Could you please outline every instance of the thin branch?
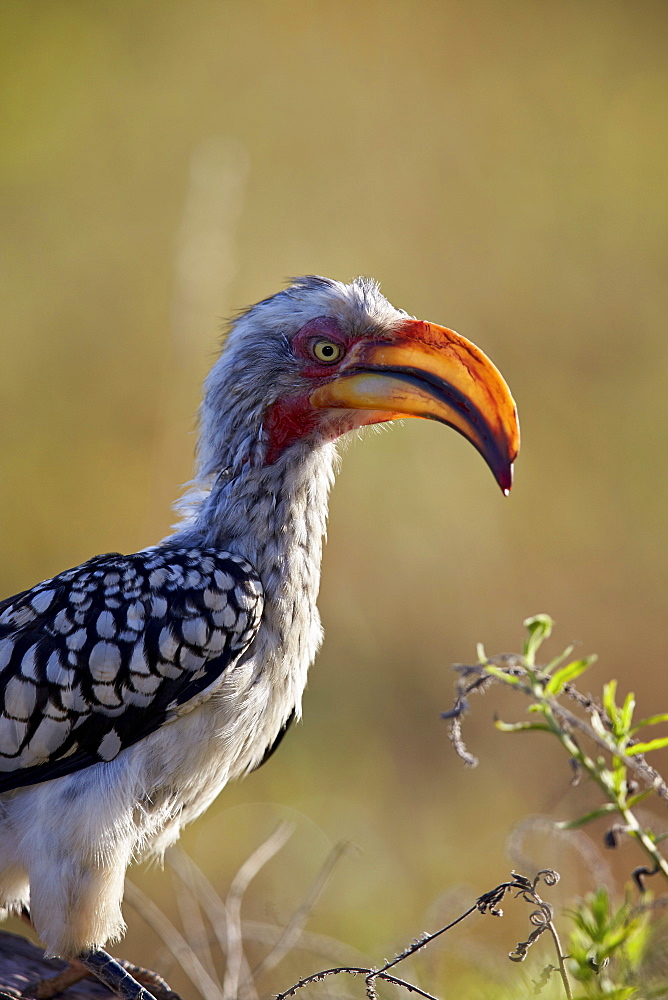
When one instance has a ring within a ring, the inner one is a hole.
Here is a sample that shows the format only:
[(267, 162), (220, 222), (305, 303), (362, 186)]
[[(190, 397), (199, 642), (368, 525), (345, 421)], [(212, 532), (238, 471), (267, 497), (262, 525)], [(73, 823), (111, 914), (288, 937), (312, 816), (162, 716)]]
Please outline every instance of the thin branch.
[(432, 933), (426, 933), (420, 938), (415, 941), (400, 954), (380, 968), (374, 975), (380, 975), (417, 952), (441, 935), (451, 929), (479, 909), (479, 900), (467, 910), (447, 925)]
[(273, 948), (256, 966), (253, 970), (253, 976), (257, 980), (261, 974), (275, 967), (296, 943), (306, 922), (311, 914), (335, 867), (344, 854), (349, 848), (349, 844), (345, 842), (336, 845), (327, 857), (310, 890), (305, 899), (295, 912), (285, 928), (280, 938)]
[[(242, 973), (245, 964), (248, 969), (244, 954), (241, 927), (241, 905), (243, 897), (250, 883), (265, 865), (280, 851), (294, 831), (294, 825), (283, 821), (276, 829), (246, 860), (233, 880), (225, 904), (227, 920), (227, 963), (223, 986), (224, 1000), (238, 1000), (242, 983)], [(256, 996), (252, 983), (252, 977), (248, 971), (243, 977), (243, 985)]]
[(125, 899), (143, 918), (162, 940), (179, 962), (184, 972), (206, 1000), (224, 1000), (223, 993), (208, 973), (184, 937), (152, 901), (130, 880), (126, 878), (125, 889)]
[(210, 923), (221, 950), (226, 954), (227, 944), (227, 917), (225, 904), (203, 872), (181, 848), (175, 845), (166, 852), (165, 859), (167, 863), (181, 880), (186, 884), (191, 886)]
[(190, 871), (185, 871), (182, 875), (172, 868), (172, 874), (177, 904), (182, 926), (189, 944), (211, 977), (217, 984), (222, 992), (222, 987), (216, 971), (215, 965), (209, 944), (209, 933), (204, 921)]
[[(193, 890), (210, 923), (221, 950), (226, 953), (227, 944), (225, 904), (204, 874), (190, 857), (179, 846), (172, 846), (166, 854), (165, 860), (180, 878), (190, 878)], [(366, 955), (330, 936), (301, 929), (294, 946), (302, 950), (327, 958), (336, 963), (353, 965), (366, 960)], [(242, 920), (241, 927), (243, 939), (267, 944), (274, 949), (282, 939), (286, 929), (264, 921)]]
[(287, 990), (277, 995), (274, 1000), (286, 1000), (301, 988), (321, 981), (330, 976), (345, 973), (351, 975), (364, 975), (368, 1000), (378, 1000), (374, 985), (376, 979), (386, 981), (420, 995), (428, 1000), (438, 999), (410, 982), (391, 975), (388, 970), (402, 962), (477, 911), (483, 914), (488, 913), (495, 916), (503, 916), (500, 904), (507, 893), (511, 891), (538, 908), (529, 918), (535, 928), (526, 942), (520, 942), (510, 957), (515, 961), (523, 961), (530, 947), (545, 930), (550, 930), (559, 961), (559, 968), (567, 1000), (572, 1000), (573, 996), (565, 965), (565, 959), (557, 932), (552, 920), (552, 907), (541, 899), (536, 890), (537, 885), (541, 880), (551, 887), (559, 880), (559, 874), (547, 868), (538, 872), (533, 881), (513, 871), (511, 880), (498, 885), (478, 898), (474, 904), (448, 924), (434, 932), (425, 934), (406, 948), (396, 957), (379, 968), (365, 968), (357, 966), (345, 966), (324, 970), (302, 979)]

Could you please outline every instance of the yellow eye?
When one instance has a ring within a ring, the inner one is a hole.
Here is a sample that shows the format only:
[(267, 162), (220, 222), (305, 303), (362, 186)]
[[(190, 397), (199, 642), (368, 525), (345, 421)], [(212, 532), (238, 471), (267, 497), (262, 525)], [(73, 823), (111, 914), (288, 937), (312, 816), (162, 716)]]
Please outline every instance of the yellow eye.
[(318, 361), (326, 364), (330, 364), (334, 363), (340, 359), (344, 352), (342, 347), (338, 343), (328, 340), (322, 339), (314, 342), (312, 346), (312, 350), (313, 354)]

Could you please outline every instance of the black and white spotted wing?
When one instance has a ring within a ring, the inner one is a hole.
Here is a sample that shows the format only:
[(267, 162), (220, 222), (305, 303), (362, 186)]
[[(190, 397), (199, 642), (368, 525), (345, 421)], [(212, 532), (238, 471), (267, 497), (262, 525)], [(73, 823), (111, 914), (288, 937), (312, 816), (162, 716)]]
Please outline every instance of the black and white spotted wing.
[(259, 626), (263, 604), (262, 586), (252, 566), (239, 557), (211, 548), (158, 548), (126, 556), (118, 554), (98, 556), (0, 604), (0, 792), (60, 776), (97, 762), (112, 760), (122, 750), (207, 698), (225, 670), (234, 665), (252, 642)]

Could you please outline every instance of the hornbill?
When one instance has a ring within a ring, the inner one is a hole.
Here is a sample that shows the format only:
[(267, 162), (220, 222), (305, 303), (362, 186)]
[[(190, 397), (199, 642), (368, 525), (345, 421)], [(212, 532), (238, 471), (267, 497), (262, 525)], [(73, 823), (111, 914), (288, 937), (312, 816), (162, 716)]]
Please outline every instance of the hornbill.
[(336, 466), (338, 437), (365, 426), (408, 416), (432, 419), (455, 428), (481, 452), (504, 493), (508, 493), (519, 440), (515, 405), (501, 374), (477, 347), (449, 329), (415, 319), (388, 303), (373, 280), (358, 278), (349, 284), (309, 275), (249, 309), (233, 322), (221, 353), (204, 383), (196, 481), (182, 505), (183, 520), (167, 539), (134, 555), (103, 554), (0, 603), (0, 905), (10, 912), (27, 911), (48, 955), (78, 959), (124, 997), (147, 1000), (152, 997), (102, 949), (124, 931), (121, 907), (125, 870), (132, 859), (161, 854), (230, 781), (260, 766), (299, 711), (308, 671), (322, 638), (316, 602), (329, 493)]

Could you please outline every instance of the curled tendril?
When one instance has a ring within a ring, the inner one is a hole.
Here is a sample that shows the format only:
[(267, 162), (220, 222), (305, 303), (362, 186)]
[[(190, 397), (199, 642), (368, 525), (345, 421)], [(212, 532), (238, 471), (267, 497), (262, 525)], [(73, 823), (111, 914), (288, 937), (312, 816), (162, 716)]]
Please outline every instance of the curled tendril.
[(509, 961), (520, 963), (526, 959), (530, 942), (529, 941), (518, 943), (515, 949), (508, 954)]
[(658, 865), (655, 865), (652, 869), (645, 867), (647, 866), (642, 866), (635, 868), (632, 874), (633, 879), (638, 888), (640, 893), (643, 894), (647, 891), (644, 881), (646, 877), (651, 877), (659, 873), (660, 869)]
[(542, 903), (539, 909), (532, 912), (529, 916), (529, 921), (533, 926), (545, 928), (549, 924), (553, 917), (552, 907), (546, 903)]
[(559, 873), (551, 869), (542, 869), (536, 875), (533, 883), (534, 889), (541, 879), (549, 888), (555, 885), (561, 880)]
[(525, 960), (529, 949), (542, 934), (548, 929), (549, 923), (543, 919), (544, 915), (539, 911), (535, 911), (529, 918), (531, 923), (536, 924), (536, 922), (533, 918), (537, 916), (541, 918), (535, 929), (526, 941), (518, 943), (514, 951), (510, 952), (508, 958), (514, 962), (521, 962)]

